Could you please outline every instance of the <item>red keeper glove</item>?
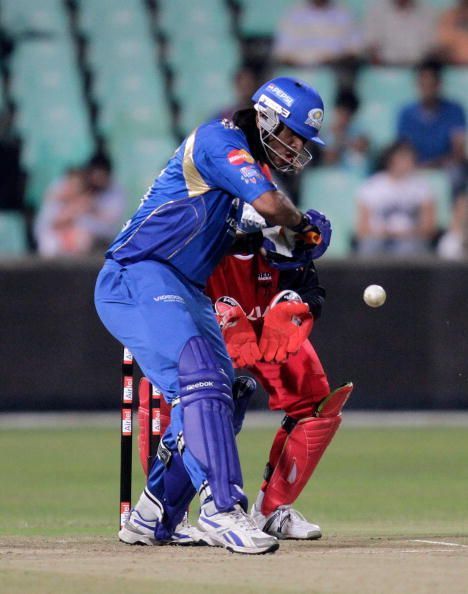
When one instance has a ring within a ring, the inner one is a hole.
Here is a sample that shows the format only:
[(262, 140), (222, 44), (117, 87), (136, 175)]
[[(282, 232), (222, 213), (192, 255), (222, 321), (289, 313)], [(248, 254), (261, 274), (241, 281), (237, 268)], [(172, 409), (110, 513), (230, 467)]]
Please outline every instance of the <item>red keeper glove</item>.
[(218, 318), (226, 346), (228, 352), (232, 360), (234, 368), (240, 367), (253, 366), (261, 357), (254, 329), (241, 307), (238, 305), (227, 309), (223, 314), (218, 314)]
[(290, 354), (296, 353), (304, 342), (308, 337), (313, 327), (313, 317), (309, 310), (308, 304), (295, 301), (285, 301), (279, 303), (272, 307), (264, 317), (264, 321), (262, 333), (259, 346), (263, 360), (267, 362), (280, 363), (285, 362)]

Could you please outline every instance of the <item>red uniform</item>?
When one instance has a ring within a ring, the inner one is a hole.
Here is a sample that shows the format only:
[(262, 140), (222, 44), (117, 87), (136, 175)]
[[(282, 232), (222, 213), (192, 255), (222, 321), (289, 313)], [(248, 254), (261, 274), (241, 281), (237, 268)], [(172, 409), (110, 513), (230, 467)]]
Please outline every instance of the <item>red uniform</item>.
[[(290, 356), (286, 362), (281, 365), (262, 362), (258, 362), (250, 369), (269, 395), (269, 409), (274, 410), (283, 410), (290, 416), (296, 419), (312, 415), (313, 404), (322, 400), (330, 391), (328, 381), (320, 360), (311, 343), (307, 339), (297, 354)], [(227, 295), (234, 298), (241, 305), (259, 337), (262, 329), (262, 320), (272, 299), (282, 288), (280, 271), (269, 266), (263, 257), (258, 253), (254, 255), (235, 255), (227, 256), (222, 260), (209, 280), (207, 287), (207, 293), (214, 302), (219, 297)], [(301, 287), (293, 287), (300, 293)]]
[[(331, 393), (326, 375), (317, 354), (309, 340), (305, 339), (297, 352), (292, 351), (288, 358), (278, 363), (258, 361), (248, 368), (255, 375), (269, 395), (269, 407), (273, 410), (284, 410), (286, 415), (273, 441), (260, 493), (254, 508), (266, 518), (282, 507), (292, 504), (304, 488), (339, 426), (341, 421), (341, 410), (352, 389), (352, 384), (345, 385)], [(325, 293), (319, 285), (314, 265), (286, 271), (272, 268), (257, 249), (251, 249), (249, 255), (226, 255), (208, 281), (207, 292), (214, 302), (221, 297), (230, 297), (241, 306), (252, 326), (260, 346), (266, 326), (266, 321), (274, 312), (268, 313), (269, 305), (274, 297), (286, 290), (297, 292), (308, 306), (314, 318), (319, 317)], [(225, 326), (227, 332), (236, 331)]]

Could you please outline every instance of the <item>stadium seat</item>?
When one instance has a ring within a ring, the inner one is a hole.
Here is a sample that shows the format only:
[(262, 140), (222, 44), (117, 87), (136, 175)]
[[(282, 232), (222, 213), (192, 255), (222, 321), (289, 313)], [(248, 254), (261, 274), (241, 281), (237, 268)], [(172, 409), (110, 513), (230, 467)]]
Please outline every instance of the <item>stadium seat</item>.
[(279, 67), (274, 71), (274, 76), (286, 76), (298, 78), (315, 88), (320, 94), (323, 100), (325, 107), (325, 111), (332, 109), (337, 89), (337, 83), (336, 76), (332, 69), (325, 67), (309, 68), (305, 69), (288, 67)]
[(446, 229), (450, 224), (452, 216), (452, 197), (450, 181), (447, 174), (443, 171), (430, 169), (424, 169), (422, 171), (433, 192), (436, 201), (437, 217), (437, 222), (439, 227)]
[(452, 8), (454, 4), (453, 0), (426, 0), (429, 4), (433, 6), (436, 10), (441, 10), (439, 11), (445, 10), (449, 8)]
[(365, 67), (359, 74), (356, 87), (357, 93), (361, 100), (361, 106), (357, 115), (357, 122), (368, 135), (375, 148), (381, 148), (394, 140), (395, 136), (398, 113), (402, 106), (416, 98), (416, 89), (413, 71), (409, 68), (387, 67)]
[[(162, 2), (160, 6), (160, 27), (168, 41), (167, 61), (174, 75), (174, 94), (181, 107), (179, 125), (182, 133), (186, 134), (202, 121), (214, 116), (222, 108), (232, 103), (233, 99), (232, 77), (239, 64), (240, 52), (231, 30), (231, 24), (227, 6), (215, 0), (204, 0), (194, 3), (187, 3), (180, 0)], [(193, 32), (195, 28), (197, 35), (195, 44)]]
[(136, 138), (129, 138), (115, 139), (110, 146), (110, 150), (120, 183), (125, 187), (128, 197), (128, 216), (132, 213), (143, 197), (148, 188), (164, 167), (174, 151), (177, 147), (177, 143), (173, 137), (162, 138), (146, 137), (141, 136)]
[(80, 164), (89, 157), (93, 149), (93, 141), (75, 56), (70, 39), (64, 36), (51, 40), (38, 40), (23, 42), (16, 50), (11, 60), (12, 83), (11, 90), (18, 107), (17, 127), (23, 139), (24, 150), (22, 160), (29, 173), (26, 199), (29, 204), (37, 207), (47, 185), (68, 166)]
[(0, 211), (0, 258), (7, 256), (14, 256), (21, 255), (27, 252), (26, 227), (24, 219), (21, 213), (12, 211)]
[(301, 185), (301, 194), (300, 207), (304, 210), (311, 208), (318, 210), (326, 214), (331, 221), (333, 230), (332, 240), (326, 256), (339, 257), (346, 257), (349, 253), (351, 240), (354, 233), (356, 221), (356, 192), (363, 179), (362, 175), (333, 167), (316, 167), (303, 174)]
[(457, 101), (462, 104), (465, 109), (467, 117), (468, 115), (468, 67), (461, 67), (447, 67), (443, 73), (443, 83), (444, 95), (448, 98)]
[(156, 49), (143, 3), (139, 0), (104, 0), (98, 3), (91, 0), (80, 0), (80, 28), (88, 39), (87, 58), (94, 74), (92, 92), (100, 108), (98, 116), (98, 125), (101, 132), (107, 137), (120, 136), (123, 130), (133, 135), (153, 133), (158, 136), (165, 136), (171, 133), (171, 119), (163, 77), (156, 59)]
[(260, 0), (255, 1), (247, 0), (242, 0), (240, 4), (242, 9), (240, 23), (241, 31), (244, 36), (273, 36), (278, 27), (279, 20), (288, 9), (297, 4), (297, 0), (270, 0), (272, 1)]
[(28, 31), (37, 33), (50, 34), (55, 38), (67, 35), (68, 20), (65, 10), (64, 2), (61, 0), (42, 0), (39, 2), (32, 2), (29, 0), (2, 0), (1, 5), (1, 21), (3, 26), (9, 33), (13, 35)]

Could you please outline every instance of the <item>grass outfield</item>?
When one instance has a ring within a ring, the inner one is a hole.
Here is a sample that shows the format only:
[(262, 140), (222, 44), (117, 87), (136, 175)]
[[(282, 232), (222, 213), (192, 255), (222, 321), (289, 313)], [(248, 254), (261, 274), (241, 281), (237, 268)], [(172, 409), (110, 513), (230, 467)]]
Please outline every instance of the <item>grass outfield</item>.
[[(465, 428), (381, 429), (350, 429), (345, 426), (337, 434), (312, 480), (297, 503), (297, 508), (312, 520), (320, 523), (326, 536), (448, 536), (465, 535), (468, 531), (468, 455), (467, 450), (468, 432)], [(118, 494), (119, 436), (118, 429), (21, 430), (0, 431), (0, 456), (1, 498), (0, 535), (5, 536), (115, 536), (118, 522)], [(253, 499), (257, 492), (273, 431), (269, 429), (244, 430), (239, 441), (247, 494)], [(143, 480), (139, 466), (135, 465), (134, 497), (138, 495)]]

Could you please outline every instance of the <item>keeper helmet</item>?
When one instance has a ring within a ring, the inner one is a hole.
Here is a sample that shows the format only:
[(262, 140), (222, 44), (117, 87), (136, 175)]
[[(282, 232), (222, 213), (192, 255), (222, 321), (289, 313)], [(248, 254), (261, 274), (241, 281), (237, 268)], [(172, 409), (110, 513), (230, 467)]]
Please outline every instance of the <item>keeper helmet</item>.
[[(311, 142), (321, 145), (325, 144), (318, 136), (324, 118), (324, 107), (323, 102), (318, 92), (307, 84), (299, 79), (287, 77), (277, 77), (267, 82), (256, 91), (252, 97), (257, 116), (261, 142), (270, 161), (275, 168), (284, 173), (296, 173), (303, 169), (312, 159), (312, 155), (306, 144)], [(304, 140), (304, 148), (299, 152), (278, 137), (283, 125), (287, 127)], [(294, 157), (291, 161), (287, 160), (270, 146), (271, 140), (275, 140), (287, 148)], [(285, 162), (284, 166), (275, 165), (271, 158), (272, 153), (278, 156)]]

